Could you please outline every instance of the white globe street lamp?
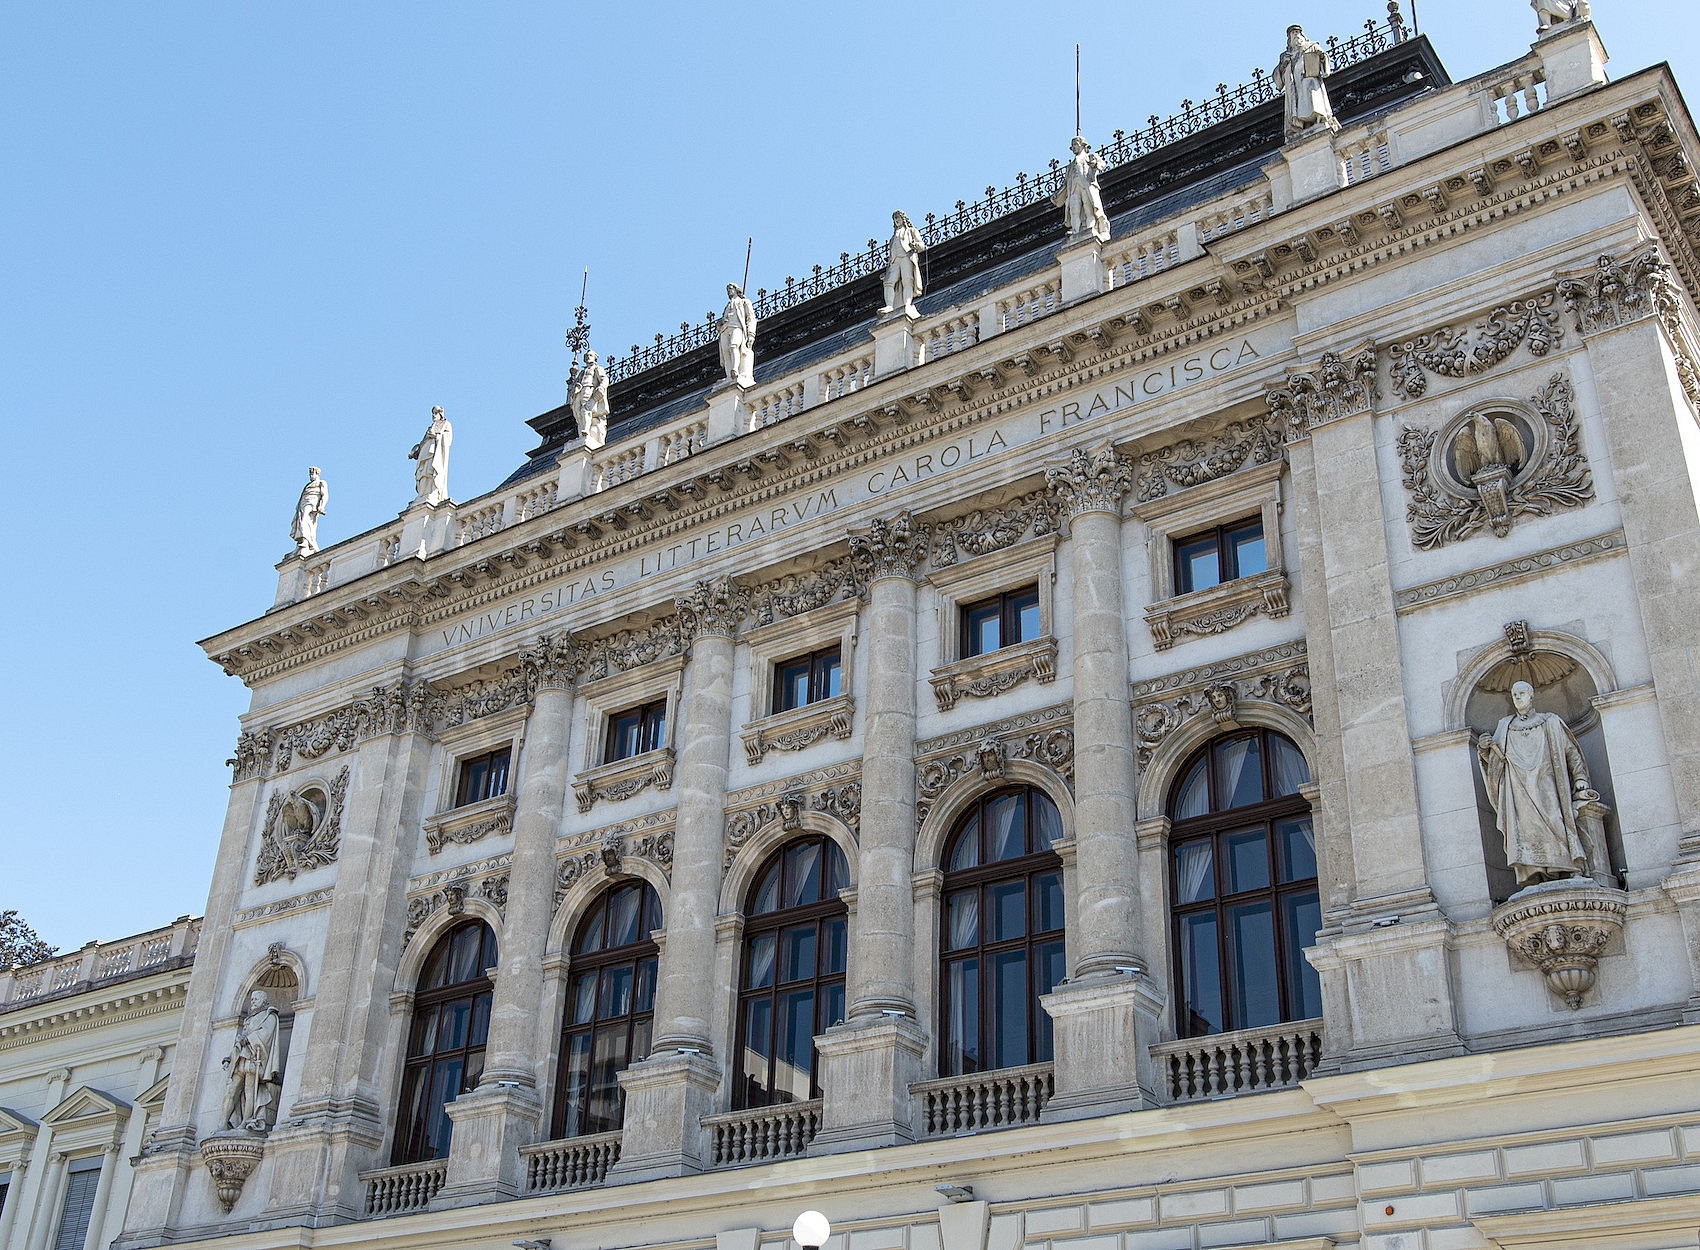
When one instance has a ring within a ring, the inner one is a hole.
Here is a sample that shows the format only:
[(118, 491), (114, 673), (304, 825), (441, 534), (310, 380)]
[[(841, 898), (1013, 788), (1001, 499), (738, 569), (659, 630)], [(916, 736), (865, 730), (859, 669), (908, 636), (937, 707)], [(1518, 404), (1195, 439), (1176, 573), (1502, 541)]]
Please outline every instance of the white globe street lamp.
[(828, 1239), (831, 1231), (829, 1221), (822, 1213), (809, 1209), (797, 1217), (792, 1230), (795, 1241), (807, 1250), (819, 1250)]

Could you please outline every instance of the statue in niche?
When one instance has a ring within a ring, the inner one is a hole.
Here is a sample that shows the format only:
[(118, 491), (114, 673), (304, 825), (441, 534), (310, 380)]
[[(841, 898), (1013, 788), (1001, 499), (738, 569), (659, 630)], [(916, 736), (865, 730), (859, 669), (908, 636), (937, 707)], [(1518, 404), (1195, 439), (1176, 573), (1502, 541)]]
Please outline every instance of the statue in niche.
[(1611, 882), (1602, 821), (1608, 810), (1592, 787), (1580, 747), (1562, 717), (1533, 709), (1533, 686), (1518, 680), (1510, 688), (1513, 713), (1501, 718), (1493, 733), (1477, 738), (1478, 762), (1505, 846), (1506, 858), (1520, 888), (1544, 881), (1587, 876)]
[(449, 497), (447, 485), (449, 453), (452, 439), (452, 428), (440, 406), (431, 409), (431, 420), (427, 430), (409, 452), (409, 457), (415, 461), (416, 497), (413, 503), (433, 505), (446, 501)]
[(296, 543), (295, 557), (306, 557), (320, 550), (316, 534), (318, 520), (327, 510), (328, 486), (322, 478), (318, 467), (310, 467), (308, 480), (299, 496), (291, 528), (291, 537)]
[(726, 288), (728, 300), (718, 324), (720, 362), (727, 381), (746, 388), (753, 386), (754, 344), (757, 323), (753, 306), (738, 285), (729, 283)]
[(1102, 203), (1098, 179), (1099, 173), (1108, 167), (1102, 157), (1094, 153), (1083, 136), (1077, 134), (1070, 142), (1072, 157), (1065, 167), (1064, 186), (1051, 197), (1053, 203), (1063, 208), (1066, 226), (1071, 239), (1091, 237), (1102, 243), (1110, 238), (1110, 228)]
[(1287, 29), (1288, 42), (1273, 71), (1273, 85), (1283, 93), (1285, 109), (1285, 134), (1289, 140), (1318, 125), (1332, 129), (1338, 128), (1323, 80), (1333, 72), (1329, 53), (1321, 45), (1305, 36), (1301, 26), (1294, 24)]
[(575, 372), (569, 380), (569, 403), (578, 429), (587, 448), (594, 450), (605, 444), (607, 423), (610, 411), (608, 395), (608, 375), (595, 352), (587, 349), (583, 367)]
[(889, 259), (883, 275), (884, 305), (880, 311), (884, 314), (899, 310), (911, 318), (918, 315), (913, 301), (923, 292), (921, 261), (925, 246), (924, 238), (903, 211), (893, 211), (893, 232), (889, 245)]
[(1530, 0), (1537, 15), (1537, 33), (1542, 34), (1556, 26), (1590, 20), (1591, 14), (1589, 0)]
[(279, 1041), (280, 1014), (262, 991), (255, 990), (249, 996), (247, 1009), (240, 1020), (231, 1052), (221, 1062), (228, 1076), (223, 1111), (223, 1129), (261, 1134), (269, 1131), (276, 1117), (281, 1068)]

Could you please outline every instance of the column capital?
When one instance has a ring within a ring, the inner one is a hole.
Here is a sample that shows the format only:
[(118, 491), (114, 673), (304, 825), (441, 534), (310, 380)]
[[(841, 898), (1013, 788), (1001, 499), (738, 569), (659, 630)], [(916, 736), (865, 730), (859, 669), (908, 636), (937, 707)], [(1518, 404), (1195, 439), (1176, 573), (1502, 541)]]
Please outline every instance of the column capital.
[(901, 577), (914, 581), (930, 549), (931, 527), (923, 523), (916, 522), (910, 512), (905, 511), (890, 519), (875, 518), (866, 530), (853, 532), (849, 536), (852, 561), (860, 580), (865, 584), (884, 577)]
[(738, 622), (749, 612), (750, 594), (747, 588), (737, 585), (728, 575), (699, 581), (688, 594), (677, 598), (675, 602), (681, 621), (682, 630), (687, 638), (718, 637), (733, 638)]
[(1135, 471), (1132, 461), (1117, 454), (1113, 446), (1107, 442), (1089, 450), (1076, 447), (1063, 462), (1049, 466), (1045, 470), (1047, 487), (1062, 507), (1073, 517), (1088, 512), (1105, 512), (1119, 515), (1123, 498), (1133, 486)]
[(582, 663), (582, 657), (579, 649), (568, 633), (540, 634), (535, 643), (521, 650), (518, 657), (528, 689), (533, 696), (541, 689), (570, 690)]
[(1681, 385), (1690, 402), (1700, 406), (1700, 366), (1696, 362), (1697, 350), (1693, 335), (1684, 323), (1680, 293), (1668, 262), (1662, 257), (1656, 244), (1648, 243), (1621, 259), (1602, 254), (1591, 267), (1557, 273), (1558, 290), (1584, 339), (1644, 319), (1655, 318), (1667, 335)]
[(1288, 368), (1283, 384), (1269, 387), (1265, 398), (1270, 412), (1296, 440), (1305, 437), (1317, 427), (1372, 410), (1381, 397), (1377, 375), (1377, 347), (1373, 341), (1367, 340), (1344, 352), (1325, 351), (1315, 365)]

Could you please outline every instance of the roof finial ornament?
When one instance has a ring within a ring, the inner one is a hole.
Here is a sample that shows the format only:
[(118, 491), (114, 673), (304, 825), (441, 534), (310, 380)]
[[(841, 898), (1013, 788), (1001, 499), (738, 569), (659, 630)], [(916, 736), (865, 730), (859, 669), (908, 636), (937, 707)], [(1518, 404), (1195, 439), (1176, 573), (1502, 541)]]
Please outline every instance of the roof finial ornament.
[(584, 268), (581, 284), (581, 298), (576, 308), (574, 325), (566, 332), (565, 345), (571, 350), (571, 360), (568, 383), (570, 389), (582, 355), (587, 349), (590, 330), (587, 311), (586, 296), (588, 284), (588, 267)]

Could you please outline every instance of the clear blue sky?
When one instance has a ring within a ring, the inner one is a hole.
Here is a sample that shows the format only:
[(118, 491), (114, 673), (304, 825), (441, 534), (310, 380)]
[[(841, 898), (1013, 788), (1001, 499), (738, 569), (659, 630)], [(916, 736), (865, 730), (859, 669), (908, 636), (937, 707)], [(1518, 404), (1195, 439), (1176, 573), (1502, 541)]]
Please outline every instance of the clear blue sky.
[[(1072, 45), (1083, 45), (1085, 131), (1096, 142), (1273, 64), (1292, 20), (1316, 37), (1354, 34), (1385, 0), (1064, 5), (993, 2), (910, 4), (81, 4), (10, 4), (1, 15), (0, 379), (6, 458), (0, 741), (0, 908), (17, 907), (57, 946), (121, 937), (204, 909), (245, 687), (205, 659), (194, 642), (266, 610), (306, 465), (321, 465), (333, 491), (320, 539), (331, 543), (392, 518), (413, 495), (408, 450), (440, 403), (456, 426), (450, 486), (462, 500), (492, 489), (533, 444), (524, 420), (563, 401), (567, 356), (561, 345), (588, 264), (595, 346), (618, 352), (718, 307), (754, 235), (752, 286), (775, 286), (887, 233), (896, 206), (920, 219), (1063, 156), (1072, 130)], [(1456, 79), (1525, 53), (1535, 18), (1523, 0), (1420, 0), (1419, 21)], [(1688, 5), (1596, 0), (1594, 12), (1618, 77), (1665, 58), (1692, 90), (1700, 89), (1700, 37)]]

